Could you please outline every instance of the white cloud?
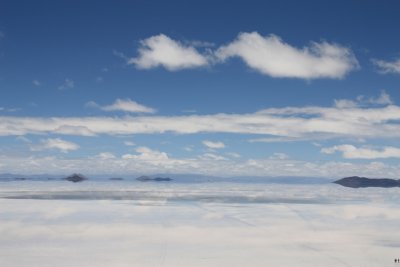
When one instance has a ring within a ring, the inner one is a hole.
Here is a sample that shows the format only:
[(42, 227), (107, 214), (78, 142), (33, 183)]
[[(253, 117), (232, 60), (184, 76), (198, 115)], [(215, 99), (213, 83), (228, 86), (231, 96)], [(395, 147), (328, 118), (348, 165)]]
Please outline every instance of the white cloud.
[(342, 78), (348, 73), (358, 67), (358, 63), (351, 50), (348, 48), (335, 44), (324, 42), (319, 43), (313, 42), (310, 47), (305, 47), (300, 49), (292, 46), (284, 42), (277, 35), (262, 36), (256, 32), (250, 33), (240, 33), (237, 39), (225, 46), (220, 47), (215, 53), (217, 58), (222, 61), (232, 57), (240, 57), (250, 67), (266, 75), (274, 77), (282, 77), (307, 79), (324, 78)]
[(68, 79), (65, 79), (63, 83), (57, 88), (60, 90), (65, 90), (74, 88), (75, 84), (73, 80), (66, 78)]
[(89, 101), (85, 103), (85, 107), (90, 108), (101, 108), (101, 106), (94, 101)]
[(116, 157), (115, 155), (109, 152), (101, 152), (103, 153), (99, 153), (96, 157), (103, 160), (115, 159)]
[(55, 129), (53, 133), (59, 134), (70, 135), (90, 136), (94, 136), (97, 135), (86, 127), (81, 125), (77, 126), (71, 125), (61, 125), (56, 129)]
[(207, 147), (213, 149), (218, 149), (226, 147), (224, 146), (226, 145), (222, 142), (216, 141), (215, 142), (213, 141), (205, 140), (201, 143)]
[(155, 113), (156, 111), (155, 109), (145, 106), (134, 101), (128, 98), (129, 99), (116, 99), (115, 102), (110, 105), (102, 106), (98, 105), (95, 101), (90, 101), (85, 104), (86, 107), (96, 108), (100, 108), (101, 110), (108, 111), (121, 111), (133, 113)]
[(16, 112), (22, 109), (18, 108), (10, 108), (0, 107), (0, 111), (11, 112)]
[(37, 80), (33, 80), (32, 83), (32, 84), (36, 86), (40, 86), (41, 84), (41, 82)]
[(239, 176), (297, 176), (320, 177), (344, 177), (356, 174), (361, 176), (372, 177), (400, 177), (400, 169), (398, 164), (387, 164), (380, 162), (359, 163), (343, 162), (312, 162), (300, 160), (286, 159), (279, 160), (273, 159), (229, 159), (215, 154), (209, 153), (191, 158), (174, 158), (164, 152), (147, 148), (137, 149), (136, 154), (126, 154), (121, 157), (112, 158), (105, 160), (95, 156), (86, 158), (47, 157), (35, 156), (21, 156), (0, 154), (0, 173), (13, 172), (17, 171), (22, 174), (38, 174), (42, 173), (65, 174), (76, 172), (83, 173), (87, 175), (97, 174), (108, 175), (120, 175), (170, 173), (213, 175), (226, 177)]
[(124, 141), (124, 144), (127, 146), (136, 146), (136, 144), (134, 142), (130, 141)]
[(269, 159), (274, 160), (285, 160), (289, 158), (290, 157), (286, 154), (284, 153), (280, 153), (276, 152), (278, 153), (273, 153), (273, 155), (269, 157)]
[(224, 153), (228, 156), (234, 158), (239, 158), (242, 156), (240, 154), (233, 152), (226, 152), (228, 153)]
[(335, 98), (334, 103), (335, 107), (340, 108), (338, 109), (349, 108), (357, 108), (359, 106), (358, 103), (352, 100), (345, 99), (341, 99), (337, 100)]
[(375, 59), (371, 61), (378, 67), (379, 72), (386, 74), (387, 73), (391, 73), (400, 74), (400, 59), (393, 61), (377, 60)]
[(200, 41), (196, 40), (198, 41), (191, 41), (187, 43), (194, 47), (214, 47), (215, 45), (215, 43), (210, 42)]
[(200, 156), (199, 155), (199, 159), (204, 160), (217, 160), (215, 161), (227, 160), (227, 158), (223, 157), (223, 156), (211, 153), (206, 153), (204, 154)]
[(349, 159), (367, 159), (390, 158), (400, 158), (400, 148), (392, 147), (384, 147), (378, 150), (366, 147), (358, 148), (352, 145), (344, 144), (345, 145), (340, 145), (321, 149), (321, 152), (327, 154), (332, 154), (338, 151), (342, 152), (343, 157)]
[(18, 136), (17, 138), (16, 136), (16, 140), (26, 143), (32, 143), (32, 141), (26, 137), (22, 136)]
[(38, 117), (0, 116), (0, 136), (14, 135), (59, 133), (71, 135), (99, 135), (103, 134), (116, 135), (176, 133), (180, 134), (213, 133), (257, 134), (269, 141), (280, 141), (291, 140), (289, 141), (328, 139), (341, 138), (345, 137), (366, 139), (371, 138), (400, 138), (400, 107), (395, 105), (386, 106), (362, 107), (347, 109), (332, 107), (296, 107), (268, 108), (255, 113), (237, 114), (184, 115), (170, 116), (158, 116), (86, 117)]
[[(119, 51), (115, 50), (113, 50), (113, 55), (124, 60), (128, 62), (129, 60), (129, 58), (123, 53)], [(107, 71), (104, 72), (108, 72), (108, 70), (107, 68), (104, 69), (107, 69)]]
[(49, 139), (45, 139), (41, 140), (41, 144), (37, 145), (31, 145), (30, 148), (33, 151), (39, 151), (52, 149), (56, 149), (64, 153), (69, 153), (67, 152), (79, 149), (79, 145), (76, 144), (68, 141), (63, 140), (59, 138), (47, 138)]
[(208, 61), (206, 57), (201, 54), (192, 46), (188, 46), (174, 40), (163, 34), (160, 34), (141, 41), (141, 46), (138, 51), (139, 56), (128, 60), (128, 64), (133, 64), (140, 69), (148, 69), (162, 66), (168, 70), (173, 71), (183, 69), (200, 67), (208, 65)]
[(383, 89), (380, 94), (379, 97), (370, 97), (368, 98), (364, 96), (358, 96), (357, 99), (359, 102), (367, 104), (385, 105), (389, 105), (393, 104), (393, 102), (389, 94), (387, 94)]
[(363, 95), (361, 95), (357, 96), (356, 100), (342, 99), (336, 100), (335, 98), (334, 102), (334, 106), (340, 109), (347, 108), (351, 108), (364, 107), (378, 105), (389, 105), (393, 104), (393, 102), (389, 94), (388, 94), (383, 89), (378, 97), (367, 97)]
[(187, 146), (186, 145), (183, 149), (188, 152), (194, 151), (193, 150), (193, 146), (191, 145)]
[(167, 153), (158, 151), (157, 150), (153, 150), (147, 147), (138, 147), (135, 151), (139, 154), (126, 154), (122, 156), (122, 159), (132, 159), (146, 161), (154, 162), (155, 163), (160, 161), (164, 161), (169, 159)]

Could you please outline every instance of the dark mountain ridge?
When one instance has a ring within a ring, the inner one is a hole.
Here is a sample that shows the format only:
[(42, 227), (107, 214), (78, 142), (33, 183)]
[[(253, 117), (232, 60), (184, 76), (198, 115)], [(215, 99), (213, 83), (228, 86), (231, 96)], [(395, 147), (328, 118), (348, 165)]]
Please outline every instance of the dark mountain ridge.
[(147, 176), (141, 176), (135, 179), (142, 182), (156, 181), (154, 182), (166, 182), (174, 180), (168, 177), (154, 177), (154, 178)]
[(350, 177), (346, 177), (333, 182), (334, 183), (347, 187), (354, 188), (378, 187), (387, 188), (396, 187), (400, 187), (400, 180), (391, 179), (387, 178), (369, 178), (356, 176), (352, 176)]
[(74, 174), (68, 176), (64, 178), (65, 180), (76, 183), (77, 182), (81, 182), (85, 180), (87, 180), (87, 179), (84, 175), (80, 174), (78, 174), (74, 173)]

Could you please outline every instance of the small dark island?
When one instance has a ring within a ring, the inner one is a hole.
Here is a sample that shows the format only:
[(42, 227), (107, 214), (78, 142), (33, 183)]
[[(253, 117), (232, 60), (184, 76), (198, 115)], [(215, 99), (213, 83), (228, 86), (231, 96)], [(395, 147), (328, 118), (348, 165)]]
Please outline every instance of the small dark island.
[(83, 175), (81, 174), (77, 174), (75, 173), (69, 176), (64, 178), (65, 180), (76, 183), (79, 182), (81, 182), (88, 179)]
[(370, 178), (355, 176), (351, 176), (353, 177), (348, 177), (340, 179), (333, 182), (335, 183), (346, 187), (355, 188), (377, 187), (386, 188), (396, 187), (400, 187), (400, 180), (391, 179), (385, 178)]
[(159, 182), (167, 182), (172, 181), (172, 179), (168, 177), (162, 178), (164, 177), (157, 177), (153, 178), (148, 176), (141, 176), (135, 179), (142, 182), (148, 182), (152, 181)]

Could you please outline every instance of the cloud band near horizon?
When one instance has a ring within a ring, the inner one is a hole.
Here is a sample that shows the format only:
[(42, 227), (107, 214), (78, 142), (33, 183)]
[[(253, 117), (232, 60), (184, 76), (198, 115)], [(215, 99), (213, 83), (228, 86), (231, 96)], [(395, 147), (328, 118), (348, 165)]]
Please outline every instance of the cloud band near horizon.
[(30, 134), (56, 134), (86, 136), (103, 135), (158, 134), (171, 132), (179, 134), (214, 133), (252, 134), (290, 138), (294, 140), (330, 139), (340, 137), (373, 138), (400, 138), (400, 107), (396, 105), (388, 105), (383, 107), (364, 108), (358, 107), (347, 108), (337, 107), (296, 107), (270, 108), (253, 113), (241, 114), (230, 114), (192, 115), (158, 116), (86, 117), (34, 117), (0, 116), (0, 136), (14, 136)]

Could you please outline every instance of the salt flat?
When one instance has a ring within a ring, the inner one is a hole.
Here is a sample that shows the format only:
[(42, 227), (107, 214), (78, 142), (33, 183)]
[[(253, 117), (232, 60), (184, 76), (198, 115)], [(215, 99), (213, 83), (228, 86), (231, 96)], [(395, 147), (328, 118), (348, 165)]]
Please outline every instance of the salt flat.
[(91, 181), (79, 184), (55, 181), (43, 182), (20, 181), (0, 183), (0, 267), (107, 266), (273, 266), (394, 266), (393, 258), (400, 257), (400, 226), (399, 188), (387, 189), (371, 188), (354, 190), (331, 184), (323, 185), (287, 185), (222, 183), (182, 184), (119, 182), (99, 182)]

